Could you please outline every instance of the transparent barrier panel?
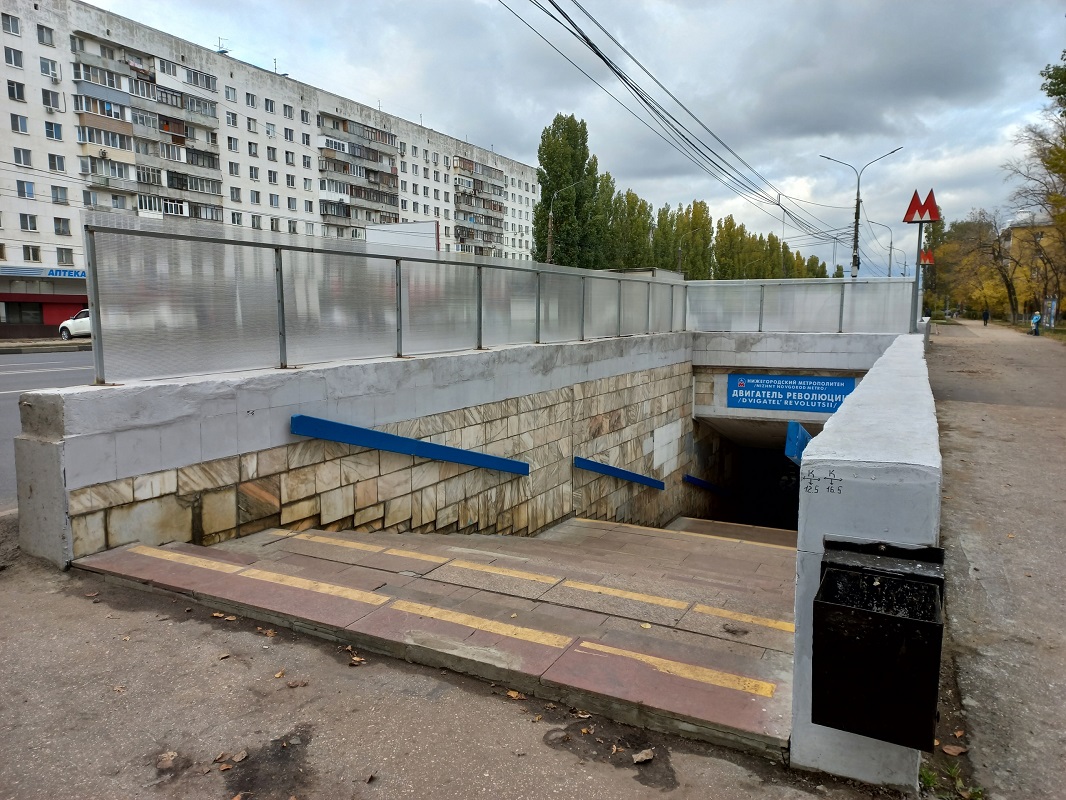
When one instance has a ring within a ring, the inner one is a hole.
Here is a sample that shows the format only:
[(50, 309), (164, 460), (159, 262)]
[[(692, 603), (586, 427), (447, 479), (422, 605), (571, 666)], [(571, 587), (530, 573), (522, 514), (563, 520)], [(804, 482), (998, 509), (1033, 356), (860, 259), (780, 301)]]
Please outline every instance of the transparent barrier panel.
[(522, 272), (484, 267), (482, 284), (483, 294), (483, 345), (487, 346), (535, 342), (536, 336), (536, 295), (537, 275), (532, 272)]
[(689, 330), (714, 331), (757, 331), (759, 327), (760, 284), (706, 282), (701, 284), (690, 283), (688, 287), (689, 302), (688, 307), (688, 326)]
[(403, 352), (408, 355), (451, 351), (475, 348), (477, 343), (476, 308), (476, 269), (470, 264), (426, 263), (402, 261), (403, 315)]
[(95, 235), (105, 377), (109, 382), (181, 376), (277, 366), (280, 362), (273, 250), (235, 245), (130, 236), (100, 232)]
[(678, 331), (686, 329), (686, 317), (687, 287), (683, 286), (672, 286), (673, 300), (673, 319), (672, 330)]
[(283, 258), (287, 355), (289, 364), (302, 364), (326, 361), (390, 356), (396, 354), (395, 266), (393, 261), (353, 255), (316, 254), (289, 251), (282, 254)]
[(650, 284), (651, 298), (651, 317), (650, 328), (651, 332), (669, 332), (671, 328), (671, 294), (673, 290), (671, 286), (663, 284)]
[(551, 273), (543, 273), (541, 279), (541, 342), (576, 341), (580, 339), (581, 293), (581, 277)]
[(585, 306), (585, 339), (616, 337), (618, 328), (618, 304), (619, 280), (599, 278), (591, 274), (586, 277)]
[(801, 284), (796, 281), (777, 284), (766, 284), (763, 301), (762, 328), (763, 332), (838, 332), (842, 282), (831, 284)]
[(912, 289), (912, 280), (887, 279), (882, 281), (849, 284), (845, 299), (843, 332), (897, 333), (905, 333), (909, 331)]
[(647, 282), (623, 281), (622, 286), (622, 327), (621, 331), (623, 335), (641, 334), (645, 333), (648, 326), (648, 302), (649, 288)]

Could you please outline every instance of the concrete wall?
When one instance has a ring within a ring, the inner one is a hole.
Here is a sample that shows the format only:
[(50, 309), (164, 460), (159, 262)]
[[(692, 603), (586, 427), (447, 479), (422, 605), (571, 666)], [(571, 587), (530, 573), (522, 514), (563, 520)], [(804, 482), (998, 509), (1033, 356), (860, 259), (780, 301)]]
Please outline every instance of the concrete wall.
[(869, 370), (899, 334), (777, 333), (737, 332), (693, 332), (692, 351), (692, 362), (694, 366), (742, 368), (802, 370), (825, 370), (842, 373)]
[[(797, 767), (823, 771), (868, 782), (913, 789), (917, 786), (919, 752), (811, 723), (812, 639), (813, 601), (818, 587), (824, 537), (918, 545), (936, 545), (939, 539), (941, 463), (934, 403), (929, 385), (922, 335), (900, 336), (869, 371), (862, 382), (806, 448), (801, 465), (797, 572), (796, 625), (791, 763)], [(831, 470), (841, 493), (823, 491)]]
[[(20, 398), (23, 428), (16, 447), (23, 550), (61, 564), (91, 552), (135, 540), (212, 542), (273, 526), (530, 533), (572, 514), (660, 525), (680, 513), (701, 513), (709, 500), (680, 481), (681, 474), (713, 461), (714, 434), (693, 430), (689, 334), (680, 333), (323, 366), (291, 371), (265, 371), (104, 387), (81, 387), (29, 393)], [(297, 412), (527, 461), (533, 466), (528, 478), (294, 437), (289, 431), (289, 418)], [(571, 468), (574, 453), (666, 480), (666, 493)]]

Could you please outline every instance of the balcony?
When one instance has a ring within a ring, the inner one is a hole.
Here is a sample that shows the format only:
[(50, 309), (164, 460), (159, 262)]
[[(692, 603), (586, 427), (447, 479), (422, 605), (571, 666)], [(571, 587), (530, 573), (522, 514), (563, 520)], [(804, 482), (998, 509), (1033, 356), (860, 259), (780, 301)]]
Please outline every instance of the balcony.
[(137, 183), (135, 180), (95, 174), (89, 174), (89, 182), (93, 187), (106, 188), (114, 192), (121, 192), (135, 194), (137, 191)]

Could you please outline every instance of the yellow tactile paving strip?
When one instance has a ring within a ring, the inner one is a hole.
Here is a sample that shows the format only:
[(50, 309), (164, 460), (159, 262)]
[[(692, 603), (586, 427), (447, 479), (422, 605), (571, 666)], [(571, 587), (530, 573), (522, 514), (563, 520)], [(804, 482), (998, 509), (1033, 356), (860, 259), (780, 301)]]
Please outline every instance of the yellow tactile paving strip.
[[(513, 569), (494, 565), (440, 557), (408, 550), (401, 550), (318, 534), (301, 533), (291, 537), (307, 541), (352, 548), (372, 552), (414, 558), (452, 567), (552, 585), (559, 584), (563, 587), (626, 599), (679, 610), (690, 609), (697, 613), (793, 633), (796, 627), (791, 622), (747, 614), (733, 610), (627, 590), (609, 586), (565, 579), (556, 576)], [(720, 537), (710, 537), (704, 534), (686, 534), (704, 538), (719, 538), (730, 542), (743, 540)], [(785, 550), (790, 548), (775, 545), (764, 545)], [(672, 531), (676, 533), (687, 533), (682, 531)]]
[[(127, 550), (136, 554), (196, 567), (347, 599), (461, 625), (473, 629), (563, 650), (575, 642), (574, 638), (415, 602), (398, 599), (386, 595), (241, 565), (219, 562), (179, 552), (135, 544)], [(582, 640), (579, 646), (591, 651), (633, 659), (668, 674), (694, 681), (764, 697), (773, 697), (776, 686), (772, 683), (686, 663), (613, 647), (592, 641)], [(633, 595), (639, 597), (639, 593), (625, 592), (625, 596)], [(688, 604), (672, 601), (685, 608)], [(589, 588), (604, 589), (591, 584)], [(505, 574), (517, 572), (509, 569)], [(333, 537), (314, 537), (320, 539)]]

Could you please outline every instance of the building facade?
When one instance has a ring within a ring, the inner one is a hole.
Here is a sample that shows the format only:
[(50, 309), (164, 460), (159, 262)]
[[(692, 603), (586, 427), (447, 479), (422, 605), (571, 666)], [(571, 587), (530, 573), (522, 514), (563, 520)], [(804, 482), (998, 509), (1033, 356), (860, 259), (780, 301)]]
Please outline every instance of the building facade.
[(367, 226), (405, 222), (437, 222), (439, 250), (500, 258), (531, 259), (533, 209), (540, 196), (535, 167), (271, 71), (254, 66), (76, 0), (4, 0), (1, 38), (10, 123), (0, 130), (0, 339), (57, 334), (56, 325), (87, 304), (80, 215), (83, 209), (157, 217), (190, 219), (319, 237), (365, 238)]

